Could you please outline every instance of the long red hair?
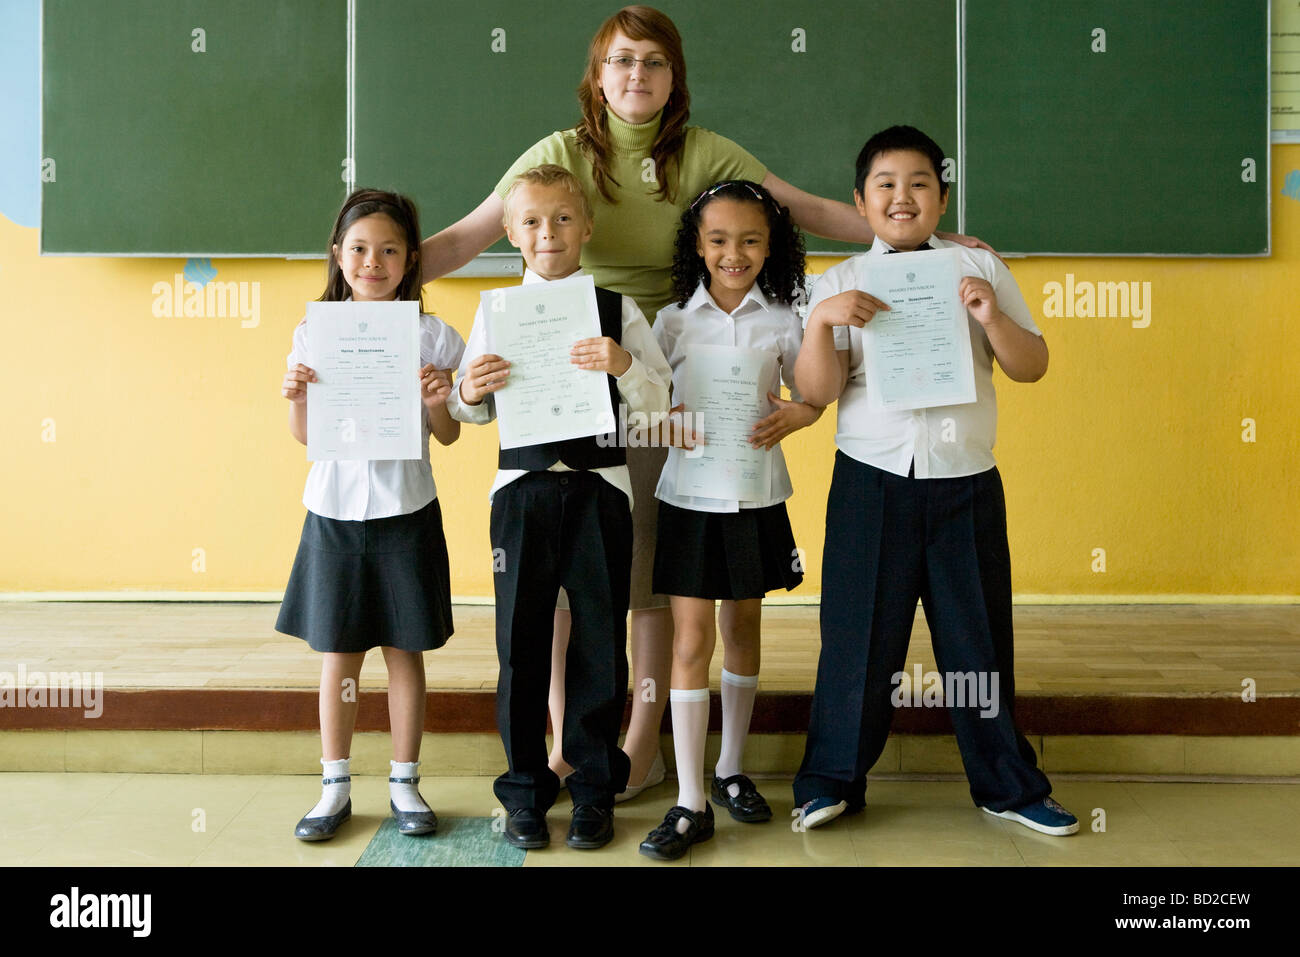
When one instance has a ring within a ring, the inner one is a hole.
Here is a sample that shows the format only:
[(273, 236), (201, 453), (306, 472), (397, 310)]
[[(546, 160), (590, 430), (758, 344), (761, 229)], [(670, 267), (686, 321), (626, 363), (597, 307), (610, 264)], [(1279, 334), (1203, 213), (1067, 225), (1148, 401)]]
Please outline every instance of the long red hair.
[(674, 201), (680, 153), (684, 145), (690, 100), (680, 34), (670, 18), (654, 8), (637, 5), (623, 8), (604, 22), (591, 41), (586, 72), (577, 90), (582, 116), (576, 128), (579, 145), (592, 164), (594, 181), (599, 192), (610, 203), (618, 202), (609, 185), (620, 186), (610, 173), (611, 148), (605, 109), (599, 86), (603, 59), (615, 34), (621, 33), (634, 40), (649, 40), (661, 46), (671, 65), (673, 87), (661, 116), (660, 130), (650, 149), (659, 186), (657, 194), (666, 201)]

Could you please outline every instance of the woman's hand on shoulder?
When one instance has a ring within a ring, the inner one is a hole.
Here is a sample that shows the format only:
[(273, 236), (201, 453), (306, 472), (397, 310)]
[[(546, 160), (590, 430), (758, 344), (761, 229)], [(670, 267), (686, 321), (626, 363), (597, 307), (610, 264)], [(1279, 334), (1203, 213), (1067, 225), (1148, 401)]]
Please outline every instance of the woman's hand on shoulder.
[(300, 404), (306, 402), (307, 392), (307, 383), (317, 381), (315, 371), (303, 364), (299, 363), (285, 374), (282, 385), (282, 395), (291, 401)]
[(1006, 265), (1006, 261), (990, 246), (978, 238), (961, 234), (940, 232), (934, 233), (940, 239), (971, 248), (978, 248), (986, 250), (996, 256)]
[(817, 421), (823, 410), (807, 403), (785, 400), (770, 392), (767, 397), (776, 407), (775, 411), (758, 422), (753, 428), (750, 440), (751, 447), (770, 450), (786, 436)]

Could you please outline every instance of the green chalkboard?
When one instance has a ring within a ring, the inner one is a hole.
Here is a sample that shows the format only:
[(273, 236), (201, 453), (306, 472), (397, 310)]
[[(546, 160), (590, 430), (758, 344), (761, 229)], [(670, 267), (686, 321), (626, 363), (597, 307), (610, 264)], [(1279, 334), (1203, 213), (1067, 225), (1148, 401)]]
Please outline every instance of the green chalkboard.
[(347, 21), (347, 0), (132, 0), (45, 0), (43, 8), (43, 169), (41, 251), (47, 253), (144, 254), (217, 256), (321, 254), (344, 191)]
[[(879, 128), (902, 121), (925, 128), (954, 158), (957, 154), (957, 0), (833, 0), (795, 4), (773, 0), (665, 0), (654, 5), (673, 18), (682, 34), (692, 101), (691, 122), (729, 137), (758, 157), (774, 174), (812, 193), (851, 202), (854, 161), (864, 140)], [(576, 93), (593, 33), (618, 4), (578, 0), (541, 5), (508, 0), (482, 0), (452, 7), (415, 0), (356, 0), (356, 182), (408, 192), (419, 205), (427, 235), (460, 218), (482, 200), (520, 153), (555, 130), (573, 126), (579, 117)], [(847, 250), (849, 245), (808, 236), (809, 250)], [(957, 229), (956, 191), (942, 228)], [(492, 251), (512, 251), (503, 240)]]
[(1269, 252), (1268, 0), (1064, 0), (1045, 4), (1024, 0), (969, 0), (965, 6), (965, 228), (1005, 252), (1063, 254), (1263, 255)]
[[(683, 32), (694, 123), (733, 138), (777, 175), (814, 194), (850, 200), (855, 155), (868, 134), (896, 122), (923, 127), (955, 161), (952, 199), (941, 227), (975, 233), (1007, 253), (1260, 255), (1268, 252), (1268, 0), (710, 0), (659, 0)], [(426, 234), (453, 222), (477, 205), (521, 152), (578, 117), (575, 93), (592, 33), (617, 5), (604, 0), (438, 2), (412, 0), (44, 0), (42, 251), (54, 253), (199, 255), (319, 255), (351, 169), (353, 182), (407, 191), (420, 203)], [(809, 250), (839, 252), (848, 246), (810, 236)]]

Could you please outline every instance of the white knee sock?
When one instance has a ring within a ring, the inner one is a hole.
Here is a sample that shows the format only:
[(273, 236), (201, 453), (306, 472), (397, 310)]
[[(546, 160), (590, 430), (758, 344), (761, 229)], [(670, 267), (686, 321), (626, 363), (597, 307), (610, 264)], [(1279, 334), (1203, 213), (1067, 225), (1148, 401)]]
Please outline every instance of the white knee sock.
[[(721, 752), (714, 772), (718, 778), (723, 779), (742, 773), (743, 753), (748, 734), (759, 676), (740, 676), (723, 669), (721, 677), (722, 729)], [(739, 787), (733, 784), (729, 789), (734, 797), (739, 793)]]
[[(305, 816), (310, 818), (332, 816), (342, 811), (350, 797), (350, 779), (341, 782), (323, 785), (321, 799)], [(350, 758), (334, 760), (320, 760), (323, 768), (322, 780), (350, 777)]]
[[(417, 783), (396, 783), (390, 780), (389, 784), (391, 801), (399, 811), (408, 812), (426, 811), (431, 810), (420, 796)], [(400, 763), (390, 760), (390, 778), (414, 779), (419, 777), (419, 762)]]
[[(671, 688), (670, 695), (676, 768), (679, 784), (678, 805), (693, 811), (704, 811), (707, 799), (702, 783), (704, 753), (706, 745), (709, 710), (709, 692), (707, 688), (695, 689), (681, 689)], [(679, 823), (683, 830), (690, 825), (684, 820)]]

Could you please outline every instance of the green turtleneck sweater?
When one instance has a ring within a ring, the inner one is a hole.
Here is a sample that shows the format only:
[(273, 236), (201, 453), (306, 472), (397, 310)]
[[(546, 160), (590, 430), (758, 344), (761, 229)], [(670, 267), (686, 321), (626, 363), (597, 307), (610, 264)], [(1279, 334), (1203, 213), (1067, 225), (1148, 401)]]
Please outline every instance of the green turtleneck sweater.
[(610, 173), (620, 186), (609, 185), (619, 202), (608, 204), (595, 187), (591, 164), (579, 148), (574, 130), (557, 131), (528, 150), (512, 166), (494, 189), (503, 198), (514, 178), (524, 170), (551, 162), (572, 171), (584, 186), (594, 210), (593, 237), (584, 250), (581, 262), (599, 285), (632, 297), (650, 321), (672, 298), (671, 267), (680, 215), (701, 191), (719, 181), (741, 179), (762, 182), (768, 171), (755, 157), (730, 140), (700, 127), (687, 127), (673, 203), (657, 197), (658, 182), (646, 163), (661, 120), (659, 114), (645, 124), (632, 125), (607, 112), (613, 154)]

